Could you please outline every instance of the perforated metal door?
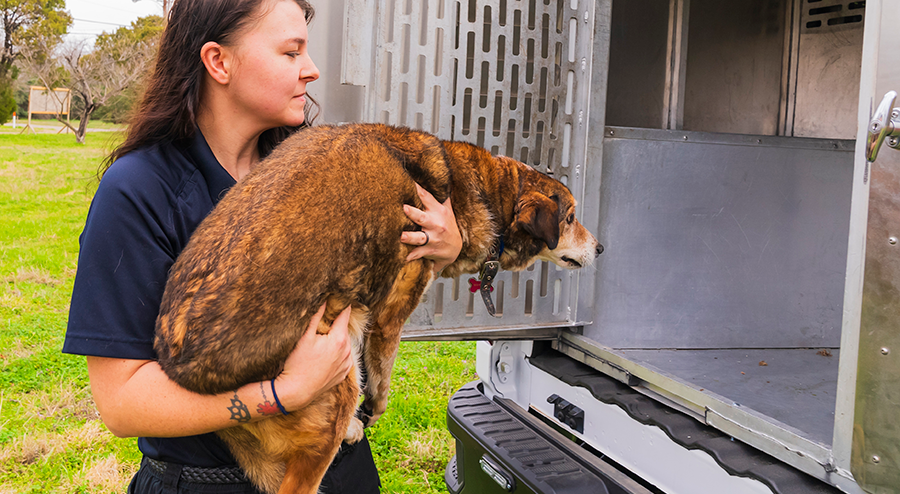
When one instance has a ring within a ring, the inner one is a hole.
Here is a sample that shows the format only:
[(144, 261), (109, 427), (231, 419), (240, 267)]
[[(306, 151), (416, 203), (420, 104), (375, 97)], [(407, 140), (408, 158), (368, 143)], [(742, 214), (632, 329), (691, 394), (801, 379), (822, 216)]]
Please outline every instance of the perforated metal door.
[[(367, 120), (419, 128), (447, 139), (467, 141), (524, 162), (566, 183), (579, 201), (583, 198), (594, 2), (583, 0), (388, 0), (381, 2), (355, 0), (349, 4), (346, 32), (345, 51), (345, 79), (367, 86)], [(573, 325), (577, 292), (577, 276), (590, 274), (564, 271), (551, 264), (539, 263), (520, 273), (500, 272), (494, 294), (499, 319), (488, 315), (479, 296), (469, 291), (468, 277), (454, 280), (440, 279), (435, 282), (405, 328), (405, 337), (443, 337), (488, 331)], [(371, 26), (359, 19), (367, 17), (375, 20)], [(364, 51), (374, 45), (370, 60)]]

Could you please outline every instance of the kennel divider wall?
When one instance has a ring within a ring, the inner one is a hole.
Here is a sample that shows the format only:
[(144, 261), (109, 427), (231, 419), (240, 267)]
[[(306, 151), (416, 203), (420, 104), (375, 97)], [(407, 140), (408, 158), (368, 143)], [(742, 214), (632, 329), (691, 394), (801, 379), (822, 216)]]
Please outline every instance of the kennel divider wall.
[[(521, 161), (564, 182), (582, 206), (596, 201), (595, 193), (585, 197), (585, 174), (591, 113), (591, 79), (596, 3), (584, 0), (496, 0), (487, 2), (438, 0), (390, 0), (383, 2), (360, 0), (346, 3), (344, 82), (366, 85), (366, 120), (422, 129), (445, 139), (470, 142)], [(437, 279), (404, 328), (404, 338), (434, 338), (469, 338), (493, 336), (509, 338), (523, 335), (557, 335), (558, 328), (578, 325), (579, 278), (594, 276), (591, 269), (569, 272), (543, 261), (520, 273), (501, 272), (495, 283), (494, 297), (499, 319), (487, 314), (479, 294), (469, 291), (468, 275), (454, 280)], [(369, 54), (346, 52), (346, 47), (374, 46)], [(373, 23), (359, 22), (360, 18), (376, 19)], [(581, 211), (581, 221), (592, 229)]]

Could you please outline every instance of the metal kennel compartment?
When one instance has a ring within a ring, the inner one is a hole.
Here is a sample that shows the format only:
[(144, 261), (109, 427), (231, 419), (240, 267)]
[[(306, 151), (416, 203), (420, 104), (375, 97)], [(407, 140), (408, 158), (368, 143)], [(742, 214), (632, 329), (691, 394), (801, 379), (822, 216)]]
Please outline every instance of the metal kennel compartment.
[[(464, 279), (436, 281), (403, 331), (406, 339), (510, 340), (507, 350), (479, 346), (478, 372), (489, 394), (511, 400), (524, 410), (539, 411), (547, 407), (532, 389), (531, 343), (548, 339), (552, 348), (843, 492), (892, 492), (900, 483), (900, 422), (896, 418), (897, 350), (889, 348), (891, 317), (900, 305), (890, 282), (892, 262), (876, 263), (866, 241), (867, 222), (882, 219), (877, 235), (895, 239), (893, 218), (892, 173), (879, 174), (862, 155), (869, 118), (886, 90), (900, 89), (900, 61), (888, 47), (897, 44), (900, 7), (886, 0), (590, 0), (345, 0), (341, 73), (343, 83), (363, 87), (364, 110), (358, 118), (424, 129), (446, 139), (466, 140), (520, 160), (565, 182), (579, 201), (580, 219), (607, 248), (595, 267), (569, 273), (542, 262), (522, 273), (503, 273), (494, 286), (500, 318), (490, 318)], [(628, 451), (573, 432), (579, 440), (626, 464)], [(897, 164), (893, 150), (882, 150), (877, 163)], [(501, 377), (504, 364), (515, 371)]]
[[(606, 38), (594, 30), (603, 7), (587, 1), (506, 0), (489, 2), (352, 0), (346, 3), (343, 81), (367, 87), (364, 120), (407, 126), (429, 131), (445, 139), (468, 141), (527, 163), (567, 184), (579, 202), (585, 202), (585, 190), (597, 190), (596, 184), (587, 188), (586, 163), (590, 162), (588, 144), (597, 128), (589, 124), (597, 87), (592, 81), (592, 62)], [(591, 271), (569, 272), (547, 263), (539, 263), (520, 273), (501, 273), (494, 285), (498, 319), (488, 315), (479, 297), (469, 290), (468, 276), (455, 280), (436, 280), (405, 329), (407, 337), (439, 338), (465, 328), (468, 333), (486, 336), (499, 331), (510, 337), (516, 330), (544, 328), (548, 334), (556, 334), (558, 328), (576, 326), (580, 279), (593, 276)]]

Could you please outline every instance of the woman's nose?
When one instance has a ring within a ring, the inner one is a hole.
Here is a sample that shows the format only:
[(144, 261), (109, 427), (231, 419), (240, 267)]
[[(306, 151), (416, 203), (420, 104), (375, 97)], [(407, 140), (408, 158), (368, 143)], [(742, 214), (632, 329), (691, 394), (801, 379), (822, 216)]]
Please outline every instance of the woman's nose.
[(306, 61), (300, 72), (300, 79), (305, 80), (309, 82), (317, 80), (319, 78), (320, 74), (319, 70), (315, 64), (312, 60), (311, 57), (307, 56)]

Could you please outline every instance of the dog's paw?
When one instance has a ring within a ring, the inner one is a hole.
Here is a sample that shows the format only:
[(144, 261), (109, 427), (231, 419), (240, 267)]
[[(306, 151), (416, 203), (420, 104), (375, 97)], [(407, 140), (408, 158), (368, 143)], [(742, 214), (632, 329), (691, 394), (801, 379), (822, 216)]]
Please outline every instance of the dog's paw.
[[(386, 396), (372, 397), (366, 394), (362, 405), (362, 409), (365, 410), (368, 415), (376, 417), (381, 416), (386, 410), (388, 401)], [(372, 421), (367, 425), (371, 425)]]
[(369, 417), (366, 427), (370, 427), (374, 425), (377, 420), (379, 419), (382, 414), (380, 413), (376, 413)]
[(364, 434), (364, 426), (362, 422), (356, 417), (352, 417), (344, 440), (346, 442), (349, 444), (354, 444), (358, 442), (363, 438)]

